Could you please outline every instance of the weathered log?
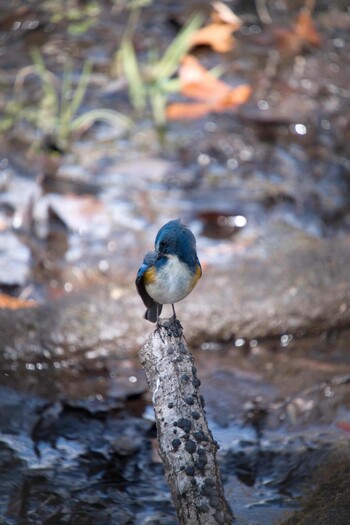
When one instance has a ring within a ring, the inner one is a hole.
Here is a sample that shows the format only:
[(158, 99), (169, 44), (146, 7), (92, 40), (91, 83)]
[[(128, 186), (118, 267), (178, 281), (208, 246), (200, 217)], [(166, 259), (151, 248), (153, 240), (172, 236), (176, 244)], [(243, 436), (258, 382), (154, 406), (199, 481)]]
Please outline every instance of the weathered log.
[(175, 319), (164, 319), (159, 322), (157, 327), (140, 351), (139, 356), (145, 372), (148, 385), (151, 393), (158, 433), (159, 451), (165, 470), (165, 475), (170, 489), (180, 525), (230, 525), (233, 521), (233, 516), (225, 497), (216, 457), (218, 446), (207, 424), (204, 407), (204, 400), (199, 391), (199, 381), (193, 358), (187, 347), (180, 322)]

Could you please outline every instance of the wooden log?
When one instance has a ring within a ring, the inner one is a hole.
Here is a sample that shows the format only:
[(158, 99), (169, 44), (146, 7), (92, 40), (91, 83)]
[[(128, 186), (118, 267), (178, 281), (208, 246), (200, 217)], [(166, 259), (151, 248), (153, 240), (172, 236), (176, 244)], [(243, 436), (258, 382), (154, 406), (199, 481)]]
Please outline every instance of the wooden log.
[(199, 391), (199, 381), (193, 358), (187, 347), (180, 322), (176, 319), (164, 319), (159, 321), (157, 328), (151, 335), (139, 353), (151, 394), (157, 427), (160, 456), (164, 466), (166, 478), (170, 489), (180, 525), (228, 525), (233, 523), (233, 515), (225, 497), (216, 457), (218, 446), (207, 424), (204, 407), (204, 400)]

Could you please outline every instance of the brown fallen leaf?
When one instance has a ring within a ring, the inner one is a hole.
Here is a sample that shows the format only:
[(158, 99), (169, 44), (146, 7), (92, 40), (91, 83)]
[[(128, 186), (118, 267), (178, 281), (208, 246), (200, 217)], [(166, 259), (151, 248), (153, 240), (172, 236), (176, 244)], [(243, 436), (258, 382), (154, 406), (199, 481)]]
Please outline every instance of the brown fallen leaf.
[(34, 301), (29, 300), (25, 300), (7, 295), (8, 294), (1, 294), (0, 292), (0, 309), (6, 309), (17, 310), (23, 308), (29, 308), (36, 307), (37, 303)]
[(213, 50), (219, 53), (224, 53), (229, 51), (233, 49), (234, 45), (234, 38), (232, 34), (232, 30), (230, 26), (226, 24), (217, 24), (213, 23), (200, 29), (192, 36), (191, 43), (191, 47), (194, 47), (202, 45), (206, 45), (210, 46)]
[(195, 98), (201, 102), (175, 103), (168, 105), (166, 112), (167, 118), (171, 120), (180, 119), (193, 119), (201, 117), (210, 112), (221, 112), (233, 109), (247, 101), (251, 94), (252, 90), (250, 86), (245, 84), (233, 88), (229, 85), (215, 77), (201, 65), (194, 56), (188, 54), (183, 60), (179, 70), (179, 76), (181, 87), (181, 92), (184, 96)]
[(217, 78), (204, 68), (193, 55), (186, 55), (183, 59), (180, 66), (178, 74), (181, 86), (180, 90), (183, 95), (201, 100), (215, 99), (226, 95), (230, 88), (227, 84)]
[(238, 16), (233, 13), (229, 7), (221, 2), (215, 2), (212, 4), (213, 8), (211, 15), (212, 22), (196, 31), (192, 37), (191, 42), (191, 48), (200, 45), (207, 45), (217, 52), (222, 53), (230, 51), (234, 46), (235, 41), (233, 35), (233, 33), (241, 27), (243, 22)]
[(342, 430), (347, 432), (350, 433), (350, 422), (346, 421), (338, 421), (336, 424), (336, 426)]
[(320, 46), (321, 42), (321, 38), (315, 26), (311, 16), (311, 11), (305, 7), (300, 12), (292, 28), (291, 29), (279, 28), (274, 28), (273, 32), (277, 40), (277, 44), (283, 53), (296, 54), (302, 51), (305, 45), (308, 44), (315, 46)]
[(172, 120), (179, 120), (186, 119), (191, 120), (195, 119), (200, 118), (208, 114), (212, 110), (207, 103), (174, 103), (167, 106), (166, 113), (167, 119)]
[(299, 14), (297, 19), (295, 23), (294, 29), (295, 33), (299, 36), (299, 38), (312, 45), (317, 46), (321, 45), (321, 38), (316, 28), (312, 19), (310, 10), (306, 9), (302, 9)]

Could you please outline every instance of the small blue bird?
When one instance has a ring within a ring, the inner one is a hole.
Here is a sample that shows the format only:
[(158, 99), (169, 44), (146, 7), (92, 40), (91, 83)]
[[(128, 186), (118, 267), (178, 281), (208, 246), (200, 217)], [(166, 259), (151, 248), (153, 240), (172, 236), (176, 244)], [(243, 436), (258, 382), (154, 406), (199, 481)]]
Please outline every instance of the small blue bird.
[(196, 253), (196, 239), (191, 231), (178, 219), (166, 223), (159, 231), (155, 240), (155, 251), (147, 253), (137, 275), (136, 282), (137, 289), (146, 307), (145, 319), (153, 322), (157, 322), (161, 313), (163, 304), (172, 304), (173, 314), (176, 319), (174, 303), (184, 299), (193, 289), (202, 274), (201, 266)]

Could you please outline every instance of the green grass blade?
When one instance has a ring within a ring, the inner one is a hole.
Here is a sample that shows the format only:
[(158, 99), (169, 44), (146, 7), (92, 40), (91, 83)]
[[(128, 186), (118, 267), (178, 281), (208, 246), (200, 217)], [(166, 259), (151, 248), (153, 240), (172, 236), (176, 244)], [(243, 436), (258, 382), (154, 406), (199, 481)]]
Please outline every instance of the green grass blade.
[(70, 104), (70, 111), (71, 117), (72, 119), (77, 112), (82, 103), (86, 93), (88, 85), (90, 81), (93, 65), (91, 61), (87, 60), (84, 64), (83, 68), (79, 77), (79, 81)]
[(195, 31), (199, 28), (202, 22), (202, 16), (196, 13), (182, 29), (169, 46), (162, 57), (154, 68), (154, 78), (158, 80), (170, 78), (174, 74), (178, 67), (181, 60), (189, 50), (191, 41), (191, 37)]
[(95, 109), (86, 112), (75, 119), (71, 123), (71, 131), (84, 131), (90, 128), (94, 123), (98, 121), (102, 121), (115, 127), (121, 128), (119, 127), (127, 128), (131, 127), (133, 124), (132, 120), (120, 113), (113, 110), (107, 109)]
[(51, 72), (47, 68), (39, 50), (34, 47), (31, 51), (32, 58), (35, 70), (40, 79), (42, 84), (43, 94), (39, 108), (38, 121), (39, 127), (51, 132), (57, 125), (59, 110), (59, 97), (57, 93), (56, 85), (58, 81), (57, 77)]
[(162, 91), (169, 94), (172, 93), (176, 93), (180, 91), (181, 87), (181, 81), (177, 78), (171, 78), (163, 83), (162, 86)]
[(73, 93), (72, 99), (67, 98), (67, 93), (73, 90), (73, 82), (72, 78), (73, 72), (73, 66), (71, 61), (67, 61), (67, 65), (64, 70), (61, 98), (61, 111), (59, 121), (59, 126), (58, 133), (63, 141), (67, 140), (71, 132), (72, 122), (81, 105), (87, 89), (90, 80), (90, 76), (92, 68), (92, 64), (88, 61), (86, 61), (82, 70), (79, 76), (78, 83)]
[(164, 128), (166, 121), (165, 109), (167, 97), (164, 93), (158, 90), (155, 90), (150, 99), (152, 110), (153, 118), (157, 128)]
[(70, 110), (70, 101), (67, 95), (71, 92), (72, 88), (72, 81), (73, 65), (71, 60), (67, 59), (64, 64), (62, 76), (61, 88), (60, 93), (60, 105), (58, 117), (59, 134), (64, 138), (69, 135), (69, 124), (72, 118)]
[(139, 67), (134, 47), (129, 39), (124, 39), (121, 45), (120, 51), (122, 59), (123, 71), (128, 83), (130, 99), (133, 106), (137, 111), (141, 111), (145, 109), (146, 105), (146, 92), (145, 87)]

